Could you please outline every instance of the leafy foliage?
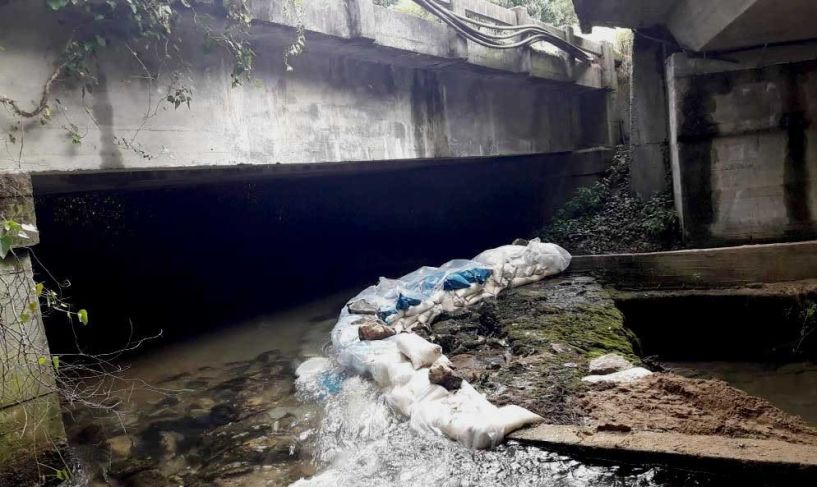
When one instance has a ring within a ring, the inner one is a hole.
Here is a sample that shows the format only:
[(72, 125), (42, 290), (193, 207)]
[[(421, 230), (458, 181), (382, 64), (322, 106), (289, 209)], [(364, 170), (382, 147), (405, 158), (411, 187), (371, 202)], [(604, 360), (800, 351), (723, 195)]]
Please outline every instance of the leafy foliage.
[(546, 241), (551, 241), (562, 245), (574, 254), (628, 253), (669, 250), (681, 247), (679, 220), (674, 208), (672, 195), (669, 191), (655, 195), (644, 201), (631, 194), (629, 182), (630, 154), (625, 148), (619, 148), (609, 170), (603, 179), (591, 186), (579, 189), (576, 193), (558, 212), (553, 222), (542, 230), (541, 237)]
[[(180, 51), (178, 42), (173, 35), (181, 13), (187, 11), (198, 14), (198, 8), (204, 8), (213, 3), (194, 0), (46, 0), (49, 9), (81, 19), (75, 23), (81, 27), (76, 34), (79, 38), (69, 42), (63, 54), (66, 73), (83, 79), (88, 77), (91, 72), (89, 61), (101, 48), (105, 48), (112, 39), (127, 42), (136, 40), (152, 42), (159, 46), (168, 46), (172, 50)], [(228, 20), (225, 27), (218, 31), (202, 21), (196, 24), (204, 30), (206, 42), (222, 46), (234, 58), (233, 85), (239, 85), (242, 79), (251, 73), (255, 53), (246, 37), (252, 20), (247, 0), (224, 0), (222, 11), (210, 12), (214, 16), (222, 16)]]
[(560, 27), (564, 27), (574, 25), (578, 23), (578, 19), (573, 6), (572, 0), (488, 0), (494, 3), (506, 7), (524, 6), (528, 9), (528, 13), (534, 18), (546, 23)]

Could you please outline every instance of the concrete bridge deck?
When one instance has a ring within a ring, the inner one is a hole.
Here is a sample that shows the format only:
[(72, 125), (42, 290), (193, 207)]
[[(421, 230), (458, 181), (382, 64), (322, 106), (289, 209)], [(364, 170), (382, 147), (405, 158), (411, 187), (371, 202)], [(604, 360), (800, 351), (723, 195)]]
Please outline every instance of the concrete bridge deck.
[[(6, 139), (0, 151), (0, 169), (53, 174), (76, 171), (115, 171), (243, 165), (300, 164), (500, 156), (562, 152), (608, 145), (616, 138), (607, 107), (616, 84), (615, 60), (610, 46), (571, 36), (568, 32), (549, 27), (554, 34), (574, 42), (593, 56), (587, 63), (550, 49), (490, 50), (462, 39), (446, 25), (373, 5), (372, 0), (327, 0), (303, 3), (301, 18), (306, 29), (306, 52), (290, 61), (295, 70), (287, 73), (282, 55), (294, 38), (297, 19), (277, 1), (254, 1), (252, 39), (257, 56), (252, 80), (232, 89), (230, 85), (231, 62), (224, 55), (202, 52), (200, 34), (190, 25), (181, 26), (182, 52), (170, 59), (141, 52), (138, 57), (124, 47), (106, 49), (98, 58), (98, 83), (84, 93), (69, 80), (58, 80), (52, 98), (53, 120), (42, 127), (38, 120), (23, 121), (15, 144)], [(0, 7), (0, 43), (5, 49), (1, 55), (0, 85), (6, 94), (23, 101), (37, 99), (57, 53), (71, 33), (66, 25), (44, 23), (55, 17), (33, 2), (14, 2)], [(484, 0), (466, 0), (448, 4), (464, 14), (501, 24), (529, 23), (526, 12), (502, 9)], [(170, 90), (189, 86), (193, 99), (189, 109), (162, 102)], [(1, 112), (0, 127), (18, 126), (21, 122)], [(72, 144), (65, 127), (74, 127), (82, 143)], [(41, 37), (44, 29), (54, 34)]]

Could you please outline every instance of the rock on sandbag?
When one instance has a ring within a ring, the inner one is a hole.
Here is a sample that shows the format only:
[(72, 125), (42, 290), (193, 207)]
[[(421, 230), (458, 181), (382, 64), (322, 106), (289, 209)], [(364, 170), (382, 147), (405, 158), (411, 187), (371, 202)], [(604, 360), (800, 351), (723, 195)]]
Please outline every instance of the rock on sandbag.
[(591, 375), (605, 375), (623, 371), (633, 368), (633, 364), (620, 355), (613, 353), (611, 353), (592, 360), (589, 364), (589, 371)]
[(457, 374), (447, 359), (443, 357), (443, 358), (437, 360), (429, 369), (429, 379), (431, 383), (439, 385), (450, 391), (459, 390), (463, 381), (462, 377)]
[(371, 341), (382, 340), (393, 336), (397, 334), (396, 330), (381, 320), (373, 317), (369, 317), (356, 323), (358, 327), (358, 336), (361, 341)]
[(418, 335), (411, 333), (406, 333), (396, 336), (396, 342), (398, 350), (410, 360), (415, 369), (419, 369), (423, 367), (429, 367), (442, 356), (442, 348), (438, 345), (430, 343)]
[(348, 311), (352, 314), (363, 315), (376, 315), (379, 311), (377, 307), (373, 304), (364, 299), (360, 299), (355, 301), (348, 304), (347, 307)]

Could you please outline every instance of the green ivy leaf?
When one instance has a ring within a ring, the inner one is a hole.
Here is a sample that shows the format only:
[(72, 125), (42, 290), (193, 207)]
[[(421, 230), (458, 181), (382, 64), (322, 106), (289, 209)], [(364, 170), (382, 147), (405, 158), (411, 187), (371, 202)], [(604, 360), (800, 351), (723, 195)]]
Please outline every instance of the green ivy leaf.
[(12, 246), (12, 239), (10, 235), (6, 234), (1, 236), (0, 237), (0, 259), (5, 259), (8, 254), (11, 250)]
[(84, 309), (80, 309), (77, 314), (80, 323), (87, 326), (89, 321), (88, 316), (88, 311)]

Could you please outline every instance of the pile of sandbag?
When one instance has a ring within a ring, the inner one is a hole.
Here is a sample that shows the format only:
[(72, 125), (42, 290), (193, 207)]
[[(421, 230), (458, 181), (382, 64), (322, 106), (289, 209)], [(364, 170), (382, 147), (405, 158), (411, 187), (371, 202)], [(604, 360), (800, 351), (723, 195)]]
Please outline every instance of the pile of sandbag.
[[(538, 239), (523, 245), (512, 245), (486, 251), (472, 260), (454, 260), (438, 268), (424, 267), (397, 280), (381, 278), (378, 284), (363, 291), (344, 307), (332, 332), (332, 342), (339, 364), (358, 374), (369, 376), (378, 384), (390, 406), (409, 418), (411, 426), (418, 431), (442, 434), (472, 448), (487, 448), (497, 445), (509, 433), (524, 426), (542, 421), (541, 417), (517, 406), (495, 407), (458, 375), (439, 347), (410, 332), (414, 326), (432, 322), (439, 314), (475, 304), (508, 288), (524, 285), (564, 271), (570, 264), (571, 256), (558, 245), (542, 243)], [(326, 366), (324, 362), (310, 364), (306, 362), (299, 370), (299, 376), (311, 377)]]

